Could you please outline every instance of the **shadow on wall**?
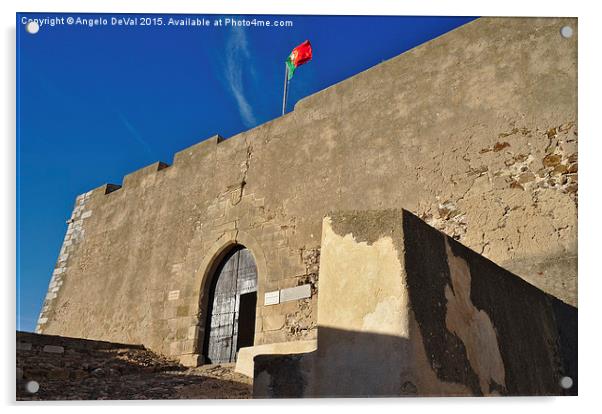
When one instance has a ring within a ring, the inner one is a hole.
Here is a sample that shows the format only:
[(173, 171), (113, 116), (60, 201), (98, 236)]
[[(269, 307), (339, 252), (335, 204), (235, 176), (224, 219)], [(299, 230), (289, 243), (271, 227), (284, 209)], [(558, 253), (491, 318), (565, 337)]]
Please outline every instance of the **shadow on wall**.
[(341, 397), (400, 396), (403, 387), (412, 396), (416, 390), (411, 384), (403, 384), (401, 375), (397, 375), (411, 346), (408, 339), (396, 336), (365, 333), (323, 327), (319, 327), (320, 339), (337, 345), (322, 348), (310, 353), (286, 355), (259, 355), (255, 357), (254, 398)]
[[(555, 371), (556, 367), (541, 358), (530, 360), (532, 354), (528, 352), (516, 357), (506, 372), (505, 386), (491, 381), (487, 393), (482, 392), (479, 385), (479, 376), (475, 373), (466, 356), (466, 350), (461, 344), (453, 351), (428, 355), (422, 347), (431, 346), (436, 342), (441, 345), (441, 341), (425, 341), (419, 333), (420, 341), (389, 335), (349, 331), (320, 327), (319, 334), (331, 337), (328, 341), (337, 345), (309, 353), (285, 355), (259, 355), (255, 357), (255, 373), (253, 387), (253, 398), (356, 397), (427, 397), (442, 396), (446, 397), (463, 396), (548, 396), (577, 395), (577, 376), (571, 376), (575, 382), (567, 391), (560, 386), (561, 375), (553, 374), (547, 377), (546, 372)], [(520, 372), (511, 371), (521, 363)], [(540, 378), (549, 378), (546, 382)]]
[[(383, 237), (399, 238), (400, 260), (403, 264), (402, 276), (382, 274), (403, 283), (409, 302), (396, 308), (404, 327), (395, 335), (366, 331), (345, 330), (319, 323), (317, 352), (293, 355), (263, 355), (255, 357), (254, 397), (458, 396), (507, 395), (519, 396), (577, 395), (577, 309), (547, 294), (441, 233), (406, 211), (340, 213), (338, 219), (348, 226), (339, 236), (354, 234), (358, 242), (369, 245), (379, 239), (359, 241), (362, 227), (381, 228)], [(350, 276), (348, 272), (328, 275), (349, 283), (362, 274)], [(323, 247), (323, 259), (330, 257), (325, 249), (336, 249), (336, 238), (329, 238), (329, 244)], [(367, 285), (366, 294), (383, 296), (378, 285)], [(566, 376), (572, 378), (573, 384), (568, 390), (561, 386), (561, 379)], [(374, 255), (374, 261), (378, 266), (379, 257)]]
[[(467, 384), (475, 394), (496, 391), (506, 395), (577, 395), (577, 309), (546, 293), (449, 237), (437, 231), (412, 214), (403, 210), (403, 226), (405, 253), (405, 265), (410, 302), (430, 364), (442, 381), (461, 381)], [(563, 376), (571, 377), (573, 385), (568, 391), (558, 386)], [(489, 377), (489, 383), (484, 383), (483, 377)], [(497, 342), (497, 351), (490, 345)], [(504, 380), (502, 385), (496, 378)]]

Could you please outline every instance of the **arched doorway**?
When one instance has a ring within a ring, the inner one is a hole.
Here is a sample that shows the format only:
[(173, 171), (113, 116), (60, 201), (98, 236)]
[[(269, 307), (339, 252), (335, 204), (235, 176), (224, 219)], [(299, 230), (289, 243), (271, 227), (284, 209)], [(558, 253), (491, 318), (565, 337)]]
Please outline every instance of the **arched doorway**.
[(221, 363), (234, 362), (238, 351), (241, 347), (252, 346), (254, 342), (257, 293), (257, 269), (254, 258), (250, 251), (241, 245), (237, 245), (228, 251), (217, 267), (213, 275), (210, 287), (204, 348), (206, 361), (210, 363)]

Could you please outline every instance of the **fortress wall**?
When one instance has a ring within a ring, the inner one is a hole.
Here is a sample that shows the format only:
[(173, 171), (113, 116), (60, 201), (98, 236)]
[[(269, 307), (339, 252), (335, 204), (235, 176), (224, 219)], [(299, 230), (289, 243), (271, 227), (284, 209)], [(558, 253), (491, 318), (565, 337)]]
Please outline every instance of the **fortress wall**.
[[(56, 262), (61, 272), (52, 281), (38, 327), (44, 333), (143, 344), (157, 351), (173, 355), (197, 356), (206, 318), (201, 294), (209, 276), (208, 269), (226, 246), (238, 241), (251, 249), (260, 270), (255, 344), (315, 339), (317, 294), (316, 285), (322, 218), (331, 210), (405, 208), (460, 242), (564, 301), (576, 305), (577, 206), (576, 37), (565, 39), (558, 34), (563, 25), (577, 26), (577, 19), (482, 18), (300, 101), (293, 112), (226, 140), (214, 137), (177, 153), (171, 166), (156, 164), (126, 176), (120, 190), (103, 186), (79, 198), (69, 230), (78, 235)], [(312, 298), (263, 307), (263, 293), (312, 282)]]
[[(254, 397), (468, 396), (511, 395), (577, 395), (577, 310), (540, 290), (429, 226), (412, 214), (403, 210), (333, 212), (323, 222), (317, 349), (311, 348), (303, 352), (266, 352), (254, 358)], [(567, 375), (572, 379), (572, 387), (562, 388), (561, 379)]]

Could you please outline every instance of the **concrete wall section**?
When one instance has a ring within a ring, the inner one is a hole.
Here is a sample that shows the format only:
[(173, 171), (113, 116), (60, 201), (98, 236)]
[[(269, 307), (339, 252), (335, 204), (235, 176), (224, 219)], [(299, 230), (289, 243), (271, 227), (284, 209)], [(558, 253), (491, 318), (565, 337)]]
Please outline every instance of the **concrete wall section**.
[(300, 354), (315, 351), (317, 347), (317, 340), (310, 340), (308, 341), (294, 341), (261, 345), (250, 347), (241, 348), (236, 362), (235, 371), (251, 378), (254, 376), (254, 358), (260, 355), (272, 355), (283, 354), (287, 355), (294, 354)]
[[(462, 383), (475, 395), (552, 395), (577, 394), (577, 310), (528, 283), (450, 238), (437, 233), (412, 214), (405, 212), (403, 223), (406, 280), (412, 309), (411, 316), (415, 325), (414, 335), (421, 339), (429, 364), (440, 381)], [(569, 375), (575, 384), (569, 391), (560, 388), (560, 379)]]
[[(324, 220), (318, 319), (318, 349), (314, 352), (292, 356), (260, 356), (255, 359), (255, 396), (262, 397), (319, 396), (323, 397), (398, 396), (572, 395), (577, 393), (577, 310), (540, 290), (433, 228), (406, 210), (335, 212)], [(573, 387), (565, 390), (560, 385), (564, 376), (572, 377)]]
[[(577, 23), (575, 19), (550, 19), (482, 18), (300, 101), (291, 113), (226, 140), (216, 136), (177, 153), (171, 166), (159, 162), (125, 176), (122, 186), (102, 186), (78, 198), (38, 325), (39, 332), (119, 342), (142, 343), (157, 352), (197, 361), (207, 319), (204, 295), (215, 259), (235, 242), (249, 247), (260, 270), (255, 345), (316, 338), (319, 266), (322, 219), (329, 210), (406, 208), (435, 227), (570, 304), (576, 305), (576, 239), (577, 168), (576, 83)], [(310, 283), (312, 296), (264, 307), (263, 294)], [(568, 23), (576, 30), (572, 39), (561, 38), (558, 30)], [(392, 246), (378, 245), (369, 249), (375, 256), (389, 254)]]
[(399, 224), (401, 220), (401, 211), (388, 211), (383, 213), (367, 214), (360, 216), (331, 215), (324, 220), (322, 235), (322, 255), (319, 286), (320, 298), (318, 305), (318, 346), (311, 392), (321, 395), (348, 396), (396, 395), (401, 387), (400, 370), (408, 369), (407, 364), (411, 363), (408, 317), (409, 298), (404, 285), (403, 258), (399, 256), (399, 248), (395, 243), (404, 240)]

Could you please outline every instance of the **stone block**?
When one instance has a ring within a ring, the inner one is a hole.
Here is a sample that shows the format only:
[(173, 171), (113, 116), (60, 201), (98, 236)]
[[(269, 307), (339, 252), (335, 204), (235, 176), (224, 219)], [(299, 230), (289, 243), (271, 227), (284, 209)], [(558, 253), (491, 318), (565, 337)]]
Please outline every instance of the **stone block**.
[(172, 332), (176, 332), (179, 327), (178, 325), (179, 323), (179, 318), (169, 318), (171, 319), (167, 319), (167, 326), (169, 331)]
[(45, 345), (43, 348), (43, 352), (51, 353), (62, 354), (64, 353), (64, 347), (60, 346), (52, 345)]
[(188, 328), (192, 326), (197, 326), (198, 324), (198, 318), (195, 316), (182, 316), (184, 317), (179, 317), (175, 318), (176, 327), (179, 328)]
[(297, 354), (315, 351), (317, 347), (317, 340), (310, 340), (308, 341), (299, 341), (276, 343), (242, 348), (239, 350), (238, 357), (236, 362), (235, 371), (252, 378), (254, 370), (254, 358), (259, 355)]
[(180, 328), (179, 327), (176, 331), (176, 339), (181, 340), (189, 339), (188, 338), (188, 328), (184, 327)]
[(188, 328), (187, 339), (196, 339), (198, 338), (199, 328), (198, 326), (192, 326)]
[(182, 340), (181, 349), (181, 353), (184, 354), (191, 354), (195, 352), (196, 350), (196, 342), (197, 341), (188, 339), (183, 341)]
[(181, 352), (182, 346), (182, 341), (173, 341), (175, 342), (171, 342), (169, 346), (169, 354), (172, 356), (180, 355), (183, 353)]
[(179, 360), (182, 365), (189, 367), (196, 367), (202, 365), (204, 362), (204, 358), (202, 355), (198, 354), (185, 354), (181, 356), (180, 356)]
[(275, 306), (275, 311), (284, 314), (293, 313), (297, 311), (298, 311), (299, 302), (297, 301), (288, 301), (283, 303), (282, 303), (276, 307)]
[(50, 379), (61, 380), (65, 380), (69, 379), (69, 371), (66, 369), (60, 368), (56, 368), (51, 370), (48, 372), (48, 378)]
[(210, 231), (216, 233), (222, 233), (230, 231), (235, 231), (237, 227), (237, 221), (239, 220), (233, 220), (229, 222), (225, 222), (224, 224), (213, 226)]
[(283, 329), (278, 331), (264, 331), (263, 334), (263, 343), (266, 344), (271, 344), (275, 343), (286, 342), (287, 340), (286, 333)]
[(264, 316), (262, 319), (262, 331), (272, 331), (279, 330), (283, 328), (285, 323), (285, 315), (271, 315), (269, 316)]
[(283, 314), (286, 313), (281, 310), (282, 305), (274, 305), (272, 306), (264, 306), (260, 307), (260, 310), (259, 315), (263, 316), (267, 316)]
[(28, 351), (32, 349), (32, 345), (31, 343), (23, 342), (17, 342), (16, 348), (17, 350)]
[(187, 306), (178, 306), (176, 316), (179, 317), (184, 317), (189, 315), (189, 307)]

